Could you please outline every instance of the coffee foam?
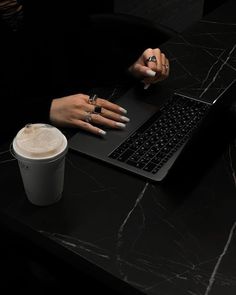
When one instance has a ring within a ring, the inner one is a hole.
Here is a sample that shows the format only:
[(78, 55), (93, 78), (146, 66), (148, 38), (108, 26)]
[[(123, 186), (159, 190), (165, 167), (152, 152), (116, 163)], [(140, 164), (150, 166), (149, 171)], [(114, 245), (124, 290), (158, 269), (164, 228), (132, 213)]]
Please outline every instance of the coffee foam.
[(18, 132), (13, 142), (13, 148), (17, 154), (23, 157), (34, 159), (43, 159), (52, 157), (57, 155), (64, 151), (67, 145), (67, 141), (65, 137), (60, 130), (53, 126), (46, 124), (39, 123), (35, 124), (28, 124)]

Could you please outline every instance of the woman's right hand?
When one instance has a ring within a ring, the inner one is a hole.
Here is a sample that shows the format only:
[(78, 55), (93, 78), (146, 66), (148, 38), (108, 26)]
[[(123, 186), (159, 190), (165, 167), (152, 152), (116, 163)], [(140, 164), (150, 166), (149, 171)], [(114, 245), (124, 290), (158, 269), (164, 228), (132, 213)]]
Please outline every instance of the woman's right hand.
[(151, 85), (166, 79), (169, 75), (170, 69), (170, 64), (168, 59), (164, 53), (158, 48), (147, 48), (142, 54), (134, 64), (129, 67), (129, 72), (135, 77), (142, 80), (142, 81), (145, 85), (144, 89), (146, 89)]
[(56, 126), (65, 127), (76, 127), (98, 135), (105, 135), (106, 133), (100, 126), (116, 129), (121, 129), (126, 127), (126, 123), (130, 120), (124, 115), (128, 112), (125, 109), (116, 104), (112, 103), (107, 100), (100, 98), (96, 98), (95, 102), (91, 102), (90, 96), (83, 94), (77, 94), (55, 99), (52, 102), (50, 112), (50, 119), (52, 124)]

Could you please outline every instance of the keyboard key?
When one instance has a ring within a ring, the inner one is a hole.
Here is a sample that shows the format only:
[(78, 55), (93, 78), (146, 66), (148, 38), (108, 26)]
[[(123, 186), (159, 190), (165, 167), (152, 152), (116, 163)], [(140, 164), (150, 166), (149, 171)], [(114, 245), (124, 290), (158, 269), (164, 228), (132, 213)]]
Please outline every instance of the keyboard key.
[(117, 159), (120, 161), (124, 162), (133, 154), (133, 150), (129, 149), (128, 149), (120, 155)]
[(150, 162), (142, 169), (145, 171), (151, 172), (157, 165), (155, 163), (151, 162)]
[(124, 162), (132, 166), (154, 174), (158, 172), (159, 170), (184, 143), (189, 137), (209, 108), (206, 104), (178, 96), (180, 97), (170, 99), (163, 107), (117, 148), (108, 156), (119, 161)]

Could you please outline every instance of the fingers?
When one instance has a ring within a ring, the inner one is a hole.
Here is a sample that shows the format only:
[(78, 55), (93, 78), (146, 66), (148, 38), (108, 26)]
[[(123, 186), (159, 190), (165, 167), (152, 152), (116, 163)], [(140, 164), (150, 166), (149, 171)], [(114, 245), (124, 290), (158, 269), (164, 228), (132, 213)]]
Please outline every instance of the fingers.
[(104, 117), (103, 116), (99, 114), (95, 114), (91, 113), (90, 115), (91, 119), (91, 124), (101, 125), (109, 128), (116, 129), (122, 129), (126, 127), (125, 123)]
[(129, 122), (129, 118), (124, 115), (128, 112), (126, 110), (118, 105), (101, 98), (97, 98), (95, 102), (91, 102), (88, 95), (81, 94), (73, 95), (53, 100), (50, 111), (50, 119), (53, 124), (58, 126), (77, 127), (94, 134), (100, 135), (104, 135), (107, 133), (99, 126), (116, 129), (122, 129), (126, 127), (126, 123)]
[[(96, 105), (87, 104), (86, 103), (84, 108), (85, 112), (85, 118), (89, 113), (89, 120), (91, 124), (94, 124), (104, 126), (110, 128), (125, 128), (126, 126), (125, 124), (130, 121), (128, 117), (124, 116), (127, 112), (125, 109), (119, 106), (104, 99), (98, 98), (96, 101)], [(99, 112), (96, 111), (98, 108)]]
[[(93, 118), (94, 118), (93, 122), (97, 124), (101, 124), (110, 127), (116, 127), (113, 122), (117, 122), (126, 123), (130, 121), (128, 117), (124, 116), (127, 112), (125, 109), (116, 104), (112, 103), (107, 100), (99, 98), (97, 98), (96, 103), (96, 105), (92, 105), (85, 102), (84, 110), (87, 112), (91, 113)], [(111, 121), (103, 120), (103, 117), (109, 119)], [(95, 111), (98, 106), (99, 112)], [(118, 126), (123, 126), (119, 124), (118, 124)], [(99, 116), (94, 116), (97, 114)]]
[(130, 67), (130, 71), (137, 77), (143, 78), (142, 82), (144, 82), (145, 86), (144, 88), (148, 88), (150, 84), (152, 84), (165, 79), (169, 76), (169, 61), (168, 59), (162, 51), (158, 48), (152, 49), (153, 48), (148, 48), (143, 52), (142, 56), (138, 59), (136, 63)]
[(169, 61), (166, 57), (164, 53), (161, 53), (162, 67), (162, 71), (161, 76), (163, 76), (163, 78), (167, 78), (169, 74)]
[[(162, 71), (162, 59), (161, 52), (159, 48), (155, 49), (150, 49), (150, 48), (146, 50), (145, 50), (143, 54), (144, 64), (145, 65), (150, 69), (156, 73), (156, 75), (161, 73)], [(156, 61), (148, 61), (150, 56), (151, 58), (153, 55), (156, 59)]]
[[(165, 80), (169, 75), (169, 61), (166, 57), (164, 53), (161, 53), (160, 59), (161, 61), (160, 66), (161, 64), (161, 70), (159, 67), (159, 72), (156, 72), (156, 74), (154, 78), (150, 79), (145, 79), (145, 82), (149, 84), (149, 85), (152, 84), (157, 83), (157, 82)], [(158, 51), (158, 55), (159, 54), (159, 50), (158, 49), (157, 53)], [(155, 53), (155, 50), (154, 51)]]
[(84, 112), (84, 120), (79, 119), (74, 120), (74, 126), (79, 127), (79, 128), (94, 134), (99, 135), (105, 135), (107, 132), (97, 126), (98, 125), (114, 129), (123, 129), (127, 126), (124, 123), (104, 117), (99, 114), (95, 114), (90, 112)]
[(76, 120), (74, 123), (76, 127), (77, 127), (83, 130), (96, 135), (102, 135), (102, 136), (106, 135), (106, 131), (103, 130), (87, 122), (80, 120)]
[(122, 114), (123, 115), (127, 113), (127, 110), (126, 110), (118, 105), (110, 102), (110, 101), (104, 99), (98, 98), (96, 104), (102, 107), (103, 108), (119, 114)]

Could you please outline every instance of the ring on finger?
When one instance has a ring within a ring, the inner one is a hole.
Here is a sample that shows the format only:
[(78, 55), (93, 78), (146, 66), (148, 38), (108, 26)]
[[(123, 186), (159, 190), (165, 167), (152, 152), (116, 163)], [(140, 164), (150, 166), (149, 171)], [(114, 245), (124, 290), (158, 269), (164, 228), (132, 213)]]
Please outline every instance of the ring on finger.
[(97, 96), (96, 94), (91, 94), (88, 99), (88, 103), (91, 104), (95, 105), (96, 104)]
[(93, 113), (96, 114), (101, 114), (102, 110), (102, 107), (97, 105), (94, 107), (94, 109)]
[(91, 117), (92, 113), (91, 112), (87, 112), (87, 115), (86, 113), (84, 120), (86, 121), (84, 122), (90, 123), (92, 120), (92, 115)]
[(148, 57), (146, 61), (147, 62), (152, 62), (156, 63), (157, 61), (157, 59), (155, 55)]

